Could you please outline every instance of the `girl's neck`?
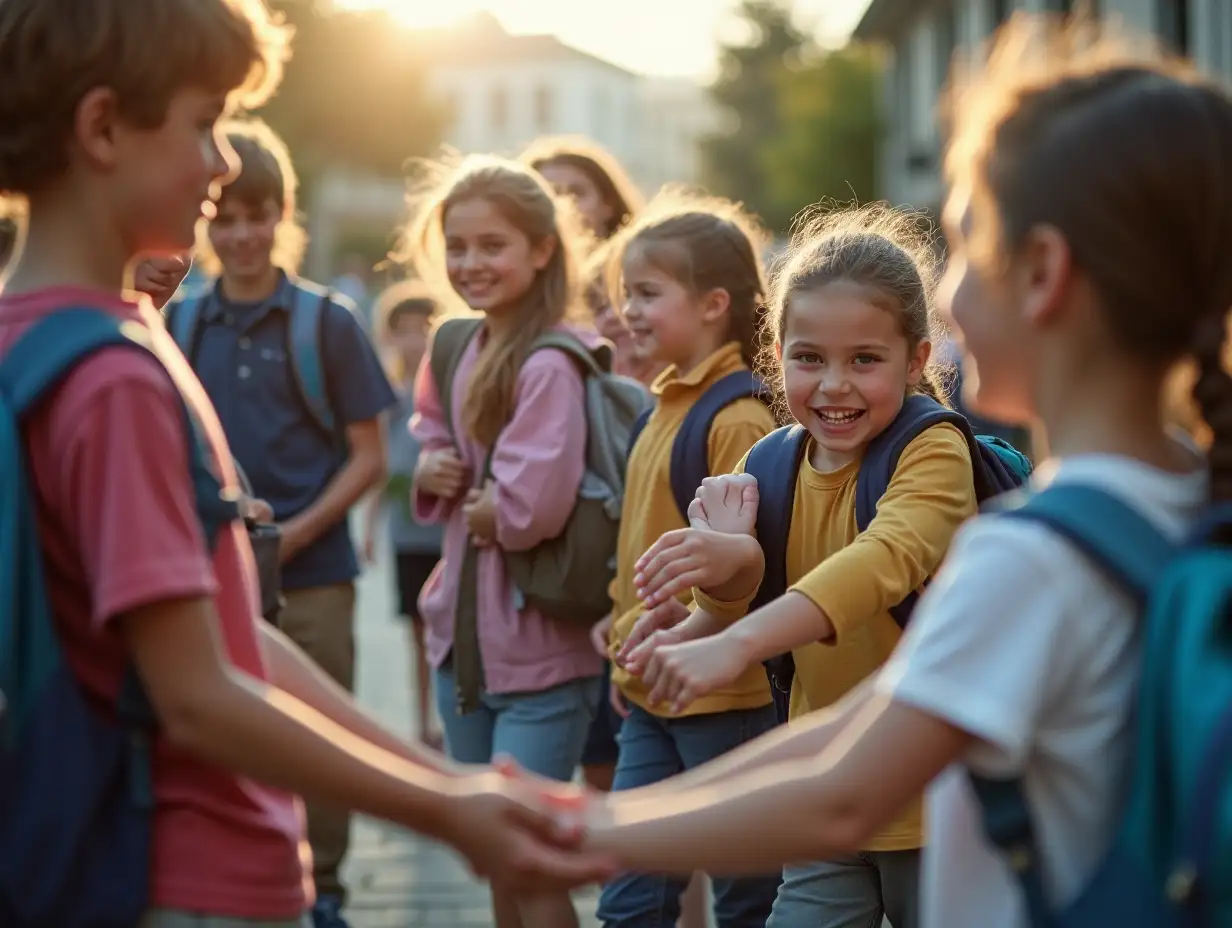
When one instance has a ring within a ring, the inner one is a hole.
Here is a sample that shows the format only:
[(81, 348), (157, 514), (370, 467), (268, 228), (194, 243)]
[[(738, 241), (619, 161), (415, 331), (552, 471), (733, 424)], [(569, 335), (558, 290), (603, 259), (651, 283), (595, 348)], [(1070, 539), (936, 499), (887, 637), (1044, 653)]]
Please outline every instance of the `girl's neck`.
[(519, 326), (519, 313), (511, 312), (489, 313), (485, 314), (485, 325), (489, 338), (498, 338), (503, 339), (511, 335)]
[(1070, 381), (1067, 388), (1042, 397), (1038, 405), (1044, 439), (1049, 455), (1059, 458), (1091, 454), (1108, 454), (1128, 457), (1165, 470), (1184, 472), (1193, 469), (1193, 460), (1166, 432), (1160, 378), (1137, 369), (1092, 364), (1081, 377)]
[(695, 347), (675, 358), (663, 358), (665, 362), (676, 367), (676, 376), (682, 378), (687, 377), (728, 342), (724, 337), (717, 337), (704, 333), (697, 339)]

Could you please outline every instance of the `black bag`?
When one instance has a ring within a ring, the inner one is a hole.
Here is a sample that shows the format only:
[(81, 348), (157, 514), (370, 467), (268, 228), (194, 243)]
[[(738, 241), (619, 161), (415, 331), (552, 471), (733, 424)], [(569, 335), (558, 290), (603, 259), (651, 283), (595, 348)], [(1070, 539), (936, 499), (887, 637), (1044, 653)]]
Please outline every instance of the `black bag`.
[[(259, 523), (249, 519), (244, 520), (256, 564), (260, 589), (260, 605), (263, 618), (275, 624), (285, 602), (281, 594), (281, 578), (280, 551), (281, 531), (275, 523)], [(247, 497), (256, 498), (251, 485), (239, 462), (234, 463), (242, 490)]]

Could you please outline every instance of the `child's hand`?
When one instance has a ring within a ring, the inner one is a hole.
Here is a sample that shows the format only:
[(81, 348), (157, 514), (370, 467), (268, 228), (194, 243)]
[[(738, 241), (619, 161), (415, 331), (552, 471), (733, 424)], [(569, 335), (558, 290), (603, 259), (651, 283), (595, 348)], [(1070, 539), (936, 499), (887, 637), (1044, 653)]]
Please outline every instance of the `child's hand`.
[(243, 496), (238, 503), (241, 518), (246, 521), (258, 524), (272, 524), (274, 520), (274, 512), (271, 505), (267, 501), (251, 497)]
[(667, 704), (673, 713), (679, 713), (699, 698), (735, 682), (748, 665), (748, 658), (740, 643), (726, 635), (721, 634), (712, 637), (661, 647), (651, 656), (641, 678), (651, 689), (648, 699), (650, 705)]
[(609, 644), (613, 620), (613, 616), (609, 615), (593, 625), (590, 632), (590, 639), (592, 646), (600, 656), (607, 658), (609, 654)]
[(631, 714), (622, 691), (616, 683), (612, 682), (609, 686), (609, 703), (613, 710), (619, 718), (623, 719), (628, 717)]
[(691, 613), (687, 606), (676, 599), (670, 599), (656, 607), (643, 612), (622, 644), (615, 658), (616, 663), (626, 667), (636, 673), (628, 663), (629, 658), (636, 649), (657, 633), (672, 629), (688, 618)]
[(753, 534), (755, 526), (759, 500), (757, 480), (753, 475), (745, 473), (706, 477), (697, 491), (693, 503), (688, 507), (691, 527), (711, 530), (731, 534)]
[(472, 489), (467, 493), (462, 509), (468, 530), (477, 545), (483, 547), (494, 544), (496, 532), (495, 483), (489, 479), (482, 489)]
[(414, 479), (414, 485), (419, 491), (448, 500), (456, 499), (462, 491), (467, 470), (456, 452), (452, 447), (438, 450), (422, 453), (418, 458)]
[(134, 289), (150, 296), (155, 307), (160, 310), (174, 294), (191, 267), (191, 259), (186, 255), (151, 257), (140, 262), (134, 270)]
[(742, 571), (760, 563), (762, 552), (757, 540), (747, 534), (730, 534), (718, 531), (689, 528), (669, 532), (660, 537), (635, 564), (635, 587), (646, 608), (651, 609), (693, 588), (714, 589), (730, 581)]

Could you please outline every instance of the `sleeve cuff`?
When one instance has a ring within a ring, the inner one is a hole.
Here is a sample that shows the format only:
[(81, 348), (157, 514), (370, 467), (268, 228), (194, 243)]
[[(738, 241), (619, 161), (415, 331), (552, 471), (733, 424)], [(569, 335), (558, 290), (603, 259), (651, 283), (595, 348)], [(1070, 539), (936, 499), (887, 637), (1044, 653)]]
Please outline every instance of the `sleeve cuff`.
[(730, 602), (716, 599), (700, 589), (693, 588), (693, 597), (697, 607), (726, 625), (730, 625), (747, 615), (752, 597)]

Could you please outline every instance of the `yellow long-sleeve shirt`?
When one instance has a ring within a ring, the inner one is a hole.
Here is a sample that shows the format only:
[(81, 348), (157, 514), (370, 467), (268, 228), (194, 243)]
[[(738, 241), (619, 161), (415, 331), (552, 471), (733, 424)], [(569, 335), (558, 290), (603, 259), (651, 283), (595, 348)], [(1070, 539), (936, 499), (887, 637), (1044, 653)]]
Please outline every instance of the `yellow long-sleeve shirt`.
[[(793, 650), (796, 673), (791, 692), (791, 718), (831, 706), (884, 663), (902, 635), (889, 611), (937, 570), (960, 524), (977, 511), (969, 447), (959, 431), (946, 423), (926, 430), (906, 447), (871, 524), (863, 534), (857, 531), (854, 505), (859, 461), (831, 473), (820, 473), (811, 466), (806, 455), (799, 472), (786, 549), (786, 574), (790, 589), (807, 596), (828, 618), (836, 631), (835, 638)], [(921, 807), (918, 803), (877, 837), (866, 850), (905, 850), (922, 845)], [(695, 589), (698, 605), (720, 618), (732, 622), (745, 613), (752, 598), (724, 604)]]
[[(664, 533), (687, 526), (673, 499), (669, 476), (673, 442), (690, 408), (712, 384), (727, 375), (746, 368), (737, 342), (724, 345), (684, 378), (669, 369), (652, 385), (659, 402), (635, 446), (628, 465), (617, 556), (617, 573), (610, 586), (614, 619), (610, 644), (615, 654), (644, 609), (634, 587), (634, 566), (642, 554)], [(776, 427), (772, 415), (762, 401), (750, 397), (731, 404), (717, 414), (709, 432), (708, 453), (711, 474), (730, 473), (756, 442)], [(733, 686), (713, 693), (689, 706), (681, 715), (704, 714), (765, 706), (772, 700), (763, 669), (759, 666), (749, 669)], [(611, 677), (628, 700), (655, 714), (669, 714), (664, 706), (652, 708), (646, 704), (649, 692), (640, 679), (614, 665)]]

